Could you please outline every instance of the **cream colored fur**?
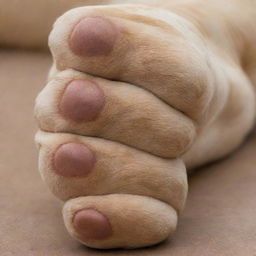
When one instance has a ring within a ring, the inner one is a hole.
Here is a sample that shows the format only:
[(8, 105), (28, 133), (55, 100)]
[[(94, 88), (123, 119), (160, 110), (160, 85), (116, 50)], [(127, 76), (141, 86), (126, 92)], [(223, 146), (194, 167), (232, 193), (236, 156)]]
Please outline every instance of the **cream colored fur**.
[[(173, 158), (185, 152), (191, 145), (195, 137), (195, 127), (193, 122), (187, 117), (163, 102), (150, 93), (140, 88), (133, 85), (119, 82), (115, 82), (90, 76), (73, 70), (68, 70), (59, 73), (55, 78), (51, 80), (45, 89), (41, 92), (36, 101), (35, 114), (41, 128), (46, 131), (66, 132), (70, 132), (82, 135), (95, 136), (110, 140), (112, 140), (129, 145), (156, 155), (163, 157)], [(106, 99), (106, 105), (98, 118), (93, 122), (86, 122), (78, 123), (67, 120), (59, 113), (58, 106), (59, 102), (67, 84), (74, 79), (88, 79), (97, 83), (103, 91)], [(145, 133), (145, 129), (150, 129), (151, 133)], [(143, 118), (145, 116), (149, 117), (147, 119)], [(157, 139), (155, 134), (158, 134)]]
[[(66, 203), (63, 210), (64, 221), (69, 233), (89, 246), (99, 248), (130, 247), (140, 247), (154, 244), (163, 240), (173, 233), (177, 224), (177, 216), (184, 206), (187, 192), (187, 181), (184, 163), (189, 170), (225, 156), (239, 146), (254, 125), (255, 114), (256, 54), (256, 5), (250, 0), (228, 0), (223, 7), (223, 1), (198, 0), (106, 1), (39, 1), (25, 0), (22, 6), (16, 1), (5, 2), (0, 0), (0, 4), (5, 7), (0, 9), (0, 44), (9, 46), (44, 47), (51, 23), (62, 12), (78, 6), (96, 4), (105, 6), (90, 6), (72, 9), (58, 19), (50, 35), (49, 44), (54, 60), (47, 85), (37, 98), (35, 112), (41, 130), (35, 137), (40, 150), (39, 167), (42, 177), (56, 196), (64, 200), (75, 198)], [(68, 38), (75, 24), (82, 18), (90, 15), (105, 16), (127, 31), (119, 41), (110, 56), (85, 58), (74, 55), (69, 49)], [(106, 104), (98, 119), (88, 123), (75, 123), (62, 117), (58, 110), (59, 100), (68, 82), (78, 78), (96, 81), (106, 96)], [(54, 173), (52, 162), (54, 152), (59, 145), (70, 141), (84, 143), (92, 149), (97, 156), (97, 163), (92, 173), (87, 178), (63, 178)], [(101, 241), (82, 241), (71, 223), (75, 212), (88, 207), (101, 211), (107, 216), (114, 229), (114, 234), (111, 238)]]
[[(177, 223), (177, 214), (173, 209), (173, 208), (155, 199), (142, 196), (119, 194), (110, 194), (112, 195), (97, 196), (81, 197), (71, 200), (64, 206), (63, 211), (65, 225), (72, 235), (83, 242), (72, 226), (72, 218), (75, 212), (84, 208), (94, 208), (99, 210), (107, 215), (113, 227), (114, 236), (101, 242), (93, 240), (88, 241), (88, 244), (93, 247), (100, 248), (111, 248), (115, 247), (134, 248), (146, 246), (155, 244), (163, 240), (175, 231)], [(152, 216), (155, 216), (154, 221), (152, 221)], [(113, 207), (109, 207), (110, 204)]]

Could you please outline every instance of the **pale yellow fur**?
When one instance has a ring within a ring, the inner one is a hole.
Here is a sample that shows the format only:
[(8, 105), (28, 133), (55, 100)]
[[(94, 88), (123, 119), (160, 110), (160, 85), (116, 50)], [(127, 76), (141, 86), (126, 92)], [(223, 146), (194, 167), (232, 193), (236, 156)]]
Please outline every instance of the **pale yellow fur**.
[[(185, 165), (189, 171), (201, 165), (226, 156), (241, 144), (254, 125), (255, 113), (256, 55), (256, 3), (248, 0), (227, 0), (224, 7), (222, 0), (155, 0), (97, 1), (61, 0), (57, 1), (45, 0), (24, 0), (21, 4), (13, 0), (8, 1), (0, 0), (0, 45), (36, 48), (46, 48), (46, 41), (53, 22), (63, 11), (68, 11), (57, 20), (49, 38), (49, 44), (54, 60), (48, 83), (36, 100), (35, 115), (38, 121), (40, 130), (35, 138), (40, 150), (39, 165), (40, 173), (54, 194), (64, 201), (68, 200), (63, 209), (63, 213), (65, 224), (70, 234), (89, 246), (98, 248), (139, 247), (155, 244), (167, 238), (176, 228), (178, 215), (184, 206), (187, 193), (187, 177)], [(76, 55), (70, 50), (68, 42), (70, 33), (79, 20), (90, 15), (108, 17), (112, 22), (125, 29), (125, 33), (109, 56), (84, 58)], [(97, 82), (106, 96), (106, 104), (98, 119), (88, 123), (75, 123), (62, 117), (58, 110), (59, 101), (67, 83), (75, 79), (87, 79)], [(63, 178), (54, 173), (52, 161), (55, 150), (59, 145), (71, 141), (84, 143), (92, 149), (97, 156), (97, 163), (91, 175), (85, 178)], [(114, 230), (114, 235), (108, 239), (99, 241), (93, 240), (83, 241), (75, 231), (72, 220), (76, 211), (89, 207), (101, 211), (107, 216)]]

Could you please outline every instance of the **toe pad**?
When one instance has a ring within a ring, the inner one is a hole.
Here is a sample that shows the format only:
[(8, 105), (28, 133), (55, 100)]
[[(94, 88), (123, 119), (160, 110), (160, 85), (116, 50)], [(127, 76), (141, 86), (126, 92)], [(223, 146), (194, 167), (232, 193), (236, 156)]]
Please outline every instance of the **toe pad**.
[(81, 238), (86, 240), (87, 239), (91, 239), (100, 240), (108, 238), (112, 233), (112, 229), (110, 224), (108, 220), (104, 215), (97, 211), (93, 209), (85, 209), (78, 211), (75, 215), (73, 219), (74, 227)]
[(65, 117), (72, 120), (77, 122), (81, 122), (92, 121), (96, 119), (101, 111), (105, 103), (105, 99), (104, 94), (100, 88), (94, 83), (90, 81), (82, 80), (75, 80), (69, 83), (61, 99), (59, 107), (61, 114)]
[(77, 55), (86, 57), (107, 55), (111, 52), (113, 48), (118, 35), (118, 31), (114, 24), (106, 18), (100, 17), (88, 17), (81, 20), (74, 28), (69, 41), (71, 50)]
[(69, 177), (84, 176), (88, 175), (93, 168), (96, 160), (94, 155), (92, 151), (84, 145), (76, 143), (68, 143), (60, 146), (55, 153), (54, 158), (54, 169), (57, 174), (65, 177)]

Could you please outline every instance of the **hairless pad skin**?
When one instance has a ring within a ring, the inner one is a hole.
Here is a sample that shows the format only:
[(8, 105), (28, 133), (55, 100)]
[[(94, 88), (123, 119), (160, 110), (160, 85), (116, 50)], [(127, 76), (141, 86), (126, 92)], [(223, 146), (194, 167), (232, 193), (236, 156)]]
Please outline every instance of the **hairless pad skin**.
[(71, 177), (84, 176), (88, 175), (93, 168), (95, 164), (96, 160), (94, 155), (93, 153), (89, 148), (82, 144), (76, 143), (68, 143), (60, 146), (56, 151), (54, 155), (54, 171), (59, 175), (66, 177)]
[(60, 101), (59, 109), (62, 115), (67, 118), (77, 122), (81, 122), (92, 121), (96, 119), (99, 114), (105, 103), (105, 99), (104, 94), (97, 84), (93, 82), (86, 80), (75, 80), (68, 84)]
[(93, 209), (85, 209), (78, 211), (74, 216), (73, 221), (74, 227), (76, 231), (82, 239), (91, 239), (100, 240), (105, 239), (111, 236), (112, 234), (112, 229), (111, 225), (106, 217), (101, 213)]
[(119, 32), (117, 28), (111, 21), (106, 18), (102, 17), (88, 17), (81, 20), (74, 28), (71, 34), (69, 41), (69, 45), (73, 53), (79, 56), (89, 57), (96, 56), (108, 55), (112, 50), (117, 39)]

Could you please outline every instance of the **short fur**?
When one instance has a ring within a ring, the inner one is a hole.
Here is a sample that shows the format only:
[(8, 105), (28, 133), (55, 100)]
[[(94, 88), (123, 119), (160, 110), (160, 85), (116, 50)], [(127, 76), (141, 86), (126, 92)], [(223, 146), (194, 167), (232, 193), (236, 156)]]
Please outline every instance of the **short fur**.
[[(185, 166), (190, 170), (201, 165), (225, 156), (238, 147), (253, 127), (255, 118), (256, 50), (256, 3), (248, 0), (227, 0), (224, 7), (222, 1), (199, 0), (83, 1), (76, 0), (68, 1), (62, 0), (55, 2), (47, 0), (36, 1), (24, 0), (21, 4), (29, 6), (33, 13), (20, 12), (19, 5), (12, 9), (12, 1), (1, 0), (6, 7), (0, 9), (0, 44), (4, 45), (26, 47), (45, 47), (46, 38), (53, 20), (62, 12), (78, 6), (89, 5), (70, 10), (57, 19), (49, 38), (49, 44), (54, 60), (47, 85), (39, 95), (36, 101), (35, 113), (40, 129), (36, 137), (40, 152), (39, 168), (43, 178), (56, 196), (66, 201), (63, 211), (65, 224), (70, 234), (89, 246), (98, 248), (139, 247), (155, 244), (167, 238), (176, 228), (178, 215), (184, 206), (187, 193), (187, 176)], [(121, 32), (110, 55), (84, 58), (73, 53), (70, 48), (70, 36), (76, 24), (82, 19), (91, 16), (100, 16), (111, 20)], [(74, 79), (85, 79), (96, 82), (106, 96), (106, 103), (98, 118), (88, 123), (71, 121), (63, 117), (59, 110), (59, 102), (67, 84)], [(87, 178), (67, 178), (59, 176), (54, 172), (53, 156), (57, 146), (70, 141), (86, 144), (96, 155), (96, 166)], [(94, 208), (104, 213), (108, 218), (114, 230), (113, 236), (105, 240), (82, 240), (74, 228), (72, 221), (75, 213), (84, 208)], [(47, 16), (49, 8), (53, 11)], [(36, 24), (41, 24), (41, 30)]]

